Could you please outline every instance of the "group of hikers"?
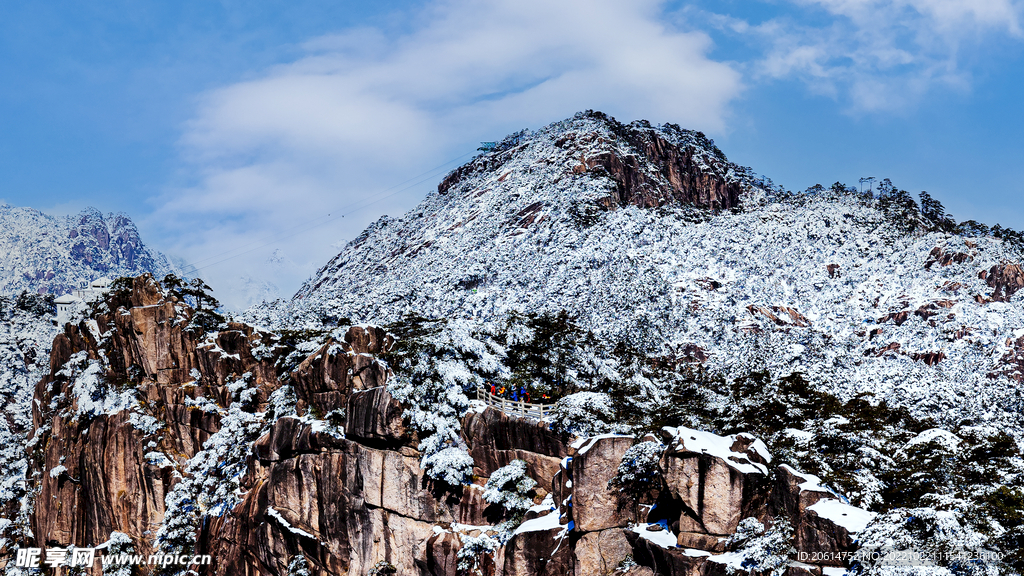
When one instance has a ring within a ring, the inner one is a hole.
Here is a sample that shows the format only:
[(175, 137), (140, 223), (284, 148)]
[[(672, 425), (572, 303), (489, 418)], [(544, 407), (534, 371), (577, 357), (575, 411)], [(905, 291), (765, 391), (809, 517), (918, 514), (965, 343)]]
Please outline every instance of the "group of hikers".
[[(521, 385), (518, 389), (514, 387), (507, 387), (499, 384), (489, 383), (489, 390), (491, 395), (510, 399), (515, 402), (520, 402), (531, 403), (531, 392)], [(545, 400), (549, 399), (548, 394), (542, 394), (538, 400)]]

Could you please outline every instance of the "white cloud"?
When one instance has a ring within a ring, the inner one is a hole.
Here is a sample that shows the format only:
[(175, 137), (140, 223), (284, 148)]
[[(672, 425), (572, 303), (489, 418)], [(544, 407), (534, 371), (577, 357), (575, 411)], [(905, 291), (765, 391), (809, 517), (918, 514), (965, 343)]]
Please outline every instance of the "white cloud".
[[(256, 78), (206, 93), (182, 141), (194, 185), (171, 190), (160, 199), (153, 224), (179, 240), (178, 251), (191, 261), (207, 258), (200, 266), (221, 260), (209, 255), (243, 245), (371, 197), (373, 193), (469, 151), (478, 140), (493, 140), (522, 127), (535, 127), (587, 108), (599, 109), (625, 120), (644, 118), (712, 131), (725, 127), (729, 104), (742, 89), (738, 71), (709, 58), (710, 40), (703, 33), (677, 30), (663, 23), (661, 3), (653, 0), (622, 2), (614, 0), (504, 0), (484, 3), (450, 0), (417, 15), (411, 32), (395, 37), (374, 29), (349, 30), (307, 42), (303, 58), (267, 71)], [(419, 186), (345, 219), (201, 271), (231, 306), (245, 305), (239, 278), (266, 279), (288, 293), (336, 252), (336, 242), (355, 235), (380, 212), (403, 213), (440, 179), (440, 174)], [(277, 247), (297, 264), (284, 271), (264, 271), (261, 262)]]
[(754, 78), (800, 78), (813, 92), (830, 96), (847, 103), (853, 112), (900, 111), (915, 103), (937, 85), (961, 90), (969, 89), (974, 60), (983, 59), (992, 39), (1021, 38), (1020, 6), (1009, 0), (791, 0), (789, 4), (798, 7), (795, 12), (756, 24), (741, 19), (719, 16), (713, 19), (718, 25), (755, 41), (763, 49), (763, 57), (750, 64), (749, 74)]

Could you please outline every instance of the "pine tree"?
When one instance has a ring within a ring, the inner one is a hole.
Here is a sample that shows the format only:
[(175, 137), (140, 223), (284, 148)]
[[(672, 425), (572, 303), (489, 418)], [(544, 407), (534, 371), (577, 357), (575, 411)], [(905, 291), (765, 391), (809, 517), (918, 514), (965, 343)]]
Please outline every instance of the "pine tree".
[(956, 230), (956, 224), (950, 215), (946, 214), (944, 207), (941, 202), (933, 198), (926, 192), (922, 191), (919, 196), (921, 201), (920, 208), (921, 214), (925, 220), (929, 225), (929, 229), (936, 231), (951, 233)]

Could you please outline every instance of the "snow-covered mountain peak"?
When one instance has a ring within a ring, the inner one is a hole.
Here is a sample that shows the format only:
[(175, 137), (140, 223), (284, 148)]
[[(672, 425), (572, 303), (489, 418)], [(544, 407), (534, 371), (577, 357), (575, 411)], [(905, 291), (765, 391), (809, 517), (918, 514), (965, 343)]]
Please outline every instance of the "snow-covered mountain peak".
[(604, 192), (603, 196), (586, 195), (579, 200), (596, 202), (609, 209), (631, 205), (646, 207), (680, 204), (718, 209), (735, 207), (738, 203), (743, 183), (749, 180), (749, 173), (728, 162), (724, 154), (702, 133), (683, 129), (673, 124), (654, 126), (644, 120), (623, 124), (600, 112), (588, 111), (549, 125), (535, 132), (523, 131), (508, 136), (490, 150), (449, 174), (438, 186), (438, 194), (480, 193), (480, 188), (516, 176), (542, 174), (551, 177), (550, 184), (559, 184), (563, 181), (589, 184), (590, 188)]
[(733, 165), (699, 133), (636, 122), (625, 127), (597, 113), (585, 113), (533, 132), (514, 135), (448, 176), (419, 206), (400, 218), (384, 217), (364, 231), (303, 286), (292, 302), (253, 308), (246, 318), (262, 325), (301, 325), (344, 318), (370, 322), (394, 322), (407, 313), (485, 323), (517, 314), (567, 312), (580, 326), (611, 342), (623, 341), (654, 354), (698, 358), (710, 372), (730, 377), (768, 369), (774, 374), (804, 373), (814, 385), (846, 399), (867, 392), (924, 415), (952, 419), (980, 414), (1011, 418), (1017, 404), (1004, 378), (1018, 379), (1024, 368), (1024, 279), (1019, 248), (978, 224), (971, 235), (921, 209), (905, 193), (889, 189), (884, 197), (870, 197), (840, 187), (793, 194), (764, 189), (748, 170)]
[(94, 208), (87, 208), (78, 214), (64, 217), (54, 217), (33, 209), (0, 204), (0, 294), (15, 294), (24, 290), (41, 293), (63, 294), (92, 280), (102, 277), (134, 276), (147, 272), (162, 276), (173, 269), (167, 258), (145, 246), (135, 225), (125, 213), (105, 214)]
[[(333, 288), (332, 274), (346, 265), (346, 256), (383, 230), (401, 230), (401, 247), (390, 242), (388, 248), (378, 245), (368, 249), (385, 251), (371, 256), (378, 268), (390, 262), (411, 258), (430, 248), (474, 238), (497, 246), (506, 241), (572, 230), (588, 235), (601, 229), (594, 226), (607, 214), (623, 208), (655, 208), (693, 212), (700, 208), (722, 209), (738, 207), (741, 194), (755, 182), (749, 170), (729, 163), (724, 154), (703, 134), (668, 125), (655, 127), (641, 120), (625, 126), (600, 112), (585, 112), (533, 132), (524, 131), (508, 136), (490, 150), (447, 175), (423, 203), (400, 220), (384, 217), (366, 229), (298, 291), (297, 299)], [(456, 285), (473, 287), (484, 282), (486, 273), (481, 266), (469, 266), (457, 274)], [(479, 253), (479, 247), (467, 247), (463, 249)]]

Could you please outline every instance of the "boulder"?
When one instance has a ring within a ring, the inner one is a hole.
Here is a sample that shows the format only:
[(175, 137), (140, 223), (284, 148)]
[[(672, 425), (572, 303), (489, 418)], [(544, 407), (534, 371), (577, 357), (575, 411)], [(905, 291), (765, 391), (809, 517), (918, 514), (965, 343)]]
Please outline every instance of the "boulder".
[(766, 464), (771, 459), (761, 442), (746, 434), (725, 437), (686, 428), (667, 429), (668, 447), (660, 463), (665, 484), (670, 495), (681, 502), (682, 506), (678, 530), (684, 532), (724, 535), (734, 534), (741, 519), (752, 516), (764, 519), (771, 487)]
[(576, 542), (573, 553), (572, 576), (604, 576), (612, 574), (626, 557), (632, 553), (632, 549), (622, 529), (615, 528), (597, 532), (589, 532), (585, 534)]
[(725, 539), (719, 536), (709, 534), (689, 532), (680, 532), (677, 536), (677, 545), (683, 548), (688, 548), (702, 550), (712, 552), (722, 552), (726, 551)]
[[(569, 540), (565, 528), (557, 525), (543, 529), (518, 531), (504, 547), (503, 576), (562, 576), (568, 573), (572, 554)], [(544, 522), (541, 518), (534, 522)], [(525, 522), (521, 528), (529, 526)]]
[(343, 341), (329, 340), (300, 364), (292, 374), (300, 414), (310, 408), (320, 414), (326, 414), (332, 411), (346, 408), (349, 395), (353, 390), (365, 390), (385, 385), (388, 375), (385, 366), (374, 357), (389, 348), (393, 341), (381, 328), (356, 326), (349, 329)]
[(357, 390), (352, 392), (348, 399), (345, 428), (347, 437), (352, 437), (365, 444), (376, 445), (383, 447), (396, 447), (411, 441), (411, 436), (403, 421), (404, 410), (400, 403), (391, 396), (385, 386), (379, 386), (366, 390)]
[(572, 494), (572, 518), (575, 524), (575, 530), (583, 532), (596, 532), (611, 528), (624, 527), (637, 519), (638, 514), (635, 503), (616, 489), (608, 487), (609, 481), (614, 477), (624, 454), (635, 442), (632, 436), (609, 435), (578, 440), (574, 446), (578, 446), (571, 462)]
[[(776, 469), (776, 481), (770, 506), (774, 514), (786, 516), (794, 528), (794, 546), (798, 552), (815, 553), (834, 553), (828, 556), (838, 557), (840, 552), (850, 552), (855, 550), (851, 529), (855, 532), (862, 528), (865, 521), (872, 515), (868, 512), (839, 502), (833, 493), (821, 485), (819, 478), (813, 475), (800, 473), (788, 465), (782, 465)], [(844, 566), (840, 561), (824, 561), (823, 564), (831, 566)], [(816, 508), (828, 517), (824, 517), (818, 513)]]
[(474, 459), (475, 471), (478, 476), (488, 477), (496, 470), (517, 459), (527, 462), (528, 474), (549, 492), (553, 491), (552, 479), (559, 469), (559, 462), (568, 455), (569, 450), (559, 435), (550, 430), (547, 423), (508, 415), (488, 406), (481, 412), (471, 412), (463, 419), (463, 436), (470, 448), (470, 454)]
[(1009, 302), (1010, 298), (1019, 290), (1024, 287), (1024, 271), (1020, 264), (1004, 262), (997, 265), (993, 265), (987, 273), (983, 272), (981, 275), (988, 285), (994, 289), (992, 296), (993, 301)]

